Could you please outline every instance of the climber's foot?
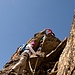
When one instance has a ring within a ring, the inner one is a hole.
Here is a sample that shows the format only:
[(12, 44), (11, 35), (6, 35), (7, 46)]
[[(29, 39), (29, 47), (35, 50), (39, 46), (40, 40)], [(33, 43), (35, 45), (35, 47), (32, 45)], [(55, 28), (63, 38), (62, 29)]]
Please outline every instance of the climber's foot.
[(8, 74), (9, 75), (16, 75), (11, 73), (14, 72), (16, 72), (12, 69), (11, 69)]

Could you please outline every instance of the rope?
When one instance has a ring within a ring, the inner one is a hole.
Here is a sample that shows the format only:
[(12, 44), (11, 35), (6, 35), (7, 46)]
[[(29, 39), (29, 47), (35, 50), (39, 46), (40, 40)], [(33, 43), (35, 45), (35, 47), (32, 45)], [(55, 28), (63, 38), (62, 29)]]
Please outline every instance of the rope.
[(33, 75), (35, 74), (36, 67), (38, 62), (38, 57), (35, 64), (34, 72), (33, 70)]
[(33, 70), (30, 63), (30, 59), (29, 62), (29, 67), (32, 73), (33, 73)]
[(32, 69), (30, 62), (29, 60), (29, 65), (30, 69), (33, 74), (34, 75), (35, 73), (36, 68), (38, 61), (38, 56), (37, 58), (34, 69)]

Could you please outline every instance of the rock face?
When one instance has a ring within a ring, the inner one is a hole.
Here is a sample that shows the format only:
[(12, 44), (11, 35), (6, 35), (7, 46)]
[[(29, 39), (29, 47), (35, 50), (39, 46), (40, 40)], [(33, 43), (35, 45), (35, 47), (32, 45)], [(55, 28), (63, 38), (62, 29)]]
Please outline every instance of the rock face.
[[(44, 34), (46, 34), (46, 31), (44, 30), (35, 34), (34, 33), (34, 37), (28, 40), (27, 43), (28, 43), (34, 40), (36, 44), (34, 48), (37, 53), (41, 55), (41, 57), (39, 57), (39, 58), (34, 55), (31, 55), (30, 60), (27, 64), (25, 69), (23, 70), (23, 74), (21, 75), (73, 75), (74, 73), (74, 68), (75, 70), (74, 64), (75, 66), (75, 61), (74, 57), (75, 53), (74, 49), (75, 47), (75, 38), (74, 40), (75, 34), (75, 29), (74, 31), (75, 27), (75, 13), (74, 15), (74, 19), (73, 21), (71, 30), (69, 38), (64, 38), (64, 40), (60, 41), (59, 39), (52, 35), (47, 35), (47, 37), (44, 43), (41, 48), (41, 51), (36, 51), (38, 48), (40, 44), (40, 41)], [(9, 70), (19, 61), (20, 53), (21, 50), (19, 46), (16, 51), (12, 56), (10, 59), (10, 61), (9, 61), (5, 64), (0, 72), (0, 75), (8, 75)], [(36, 66), (35, 74), (33, 74), (32, 70), (35, 69), (35, 64), (37, 64)], [(18, 75), (18, 69), (17, 72), (12, 72), (16, 75)], [(13, 75), (12, 73), (11, 75)], [(37, 60), (37, 63), (36, 62)]]
[(57, 75), (75, 75), (75, 11), (74, 13), (74, 17), (71, 29), (69, 38), (68, 38), (66, 46), (63, 51), (59, 59), (58, 67), (58, 71)]

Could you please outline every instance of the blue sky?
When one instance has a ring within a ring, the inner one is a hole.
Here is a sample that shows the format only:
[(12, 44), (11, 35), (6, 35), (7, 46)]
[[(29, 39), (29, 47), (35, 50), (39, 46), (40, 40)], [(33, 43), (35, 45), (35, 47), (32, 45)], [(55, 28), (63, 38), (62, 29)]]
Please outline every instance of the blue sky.
[(44, 29), (44, 28), (48, 28), (53, 29), (51, 30), (55, 33), (56, 37), (60, 39), (61, 40), (65, 39), (64, 38), (69, 36), (69, 34), (73, 18), (73, 17), (75, 6), (74, 0), (0, 0), (0, 70), (1, 70), (3, 66), (4, 66), (6, 62), (8, 62), (10, 58), (13, 54), (16, 51), (17, 47), (26, 42), (31, 38), (35, 35), (34, 34)]

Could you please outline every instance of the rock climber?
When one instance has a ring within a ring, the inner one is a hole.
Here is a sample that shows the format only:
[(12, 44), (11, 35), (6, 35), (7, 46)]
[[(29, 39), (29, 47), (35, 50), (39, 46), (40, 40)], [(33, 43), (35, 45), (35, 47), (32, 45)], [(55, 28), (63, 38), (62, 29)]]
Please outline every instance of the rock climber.
[(18, 75), (22, 75), (24, 69), (25, 69), (27, 61), (32, 53), (39, 57), (38, 53), (37, 55), (33, 48), (35, 46), (35, 42), (33, 40), (31, 43), (27, 44), (24, 51), (22, 52), (19, 62), (14, 65), (10, 71), (8, 75), (10, 75), (12, 71), (13, 72), (17, 72), (15, 71), (19, 69), (19, 71)]
[(43, 36), (40, 40), (40, 44), (38, 50), (41, 50), (41, 48), (43, 45), (47, 37), (47, 35), (50, 35), (55, 36), (55, 35), (50, 28), (47, 28), (45, 29), (39, 33), (43, 33), (44, 32)]
[(47, 33), (50, 34), (54, 36), (56, 35), (52, 32), (52, 30), (48, 28), (44, 29), (49, 32)]
[(46, 39), (46, 34), (45, 33), (40, 41), (40, 43), (42, 46), (45, 41)]

